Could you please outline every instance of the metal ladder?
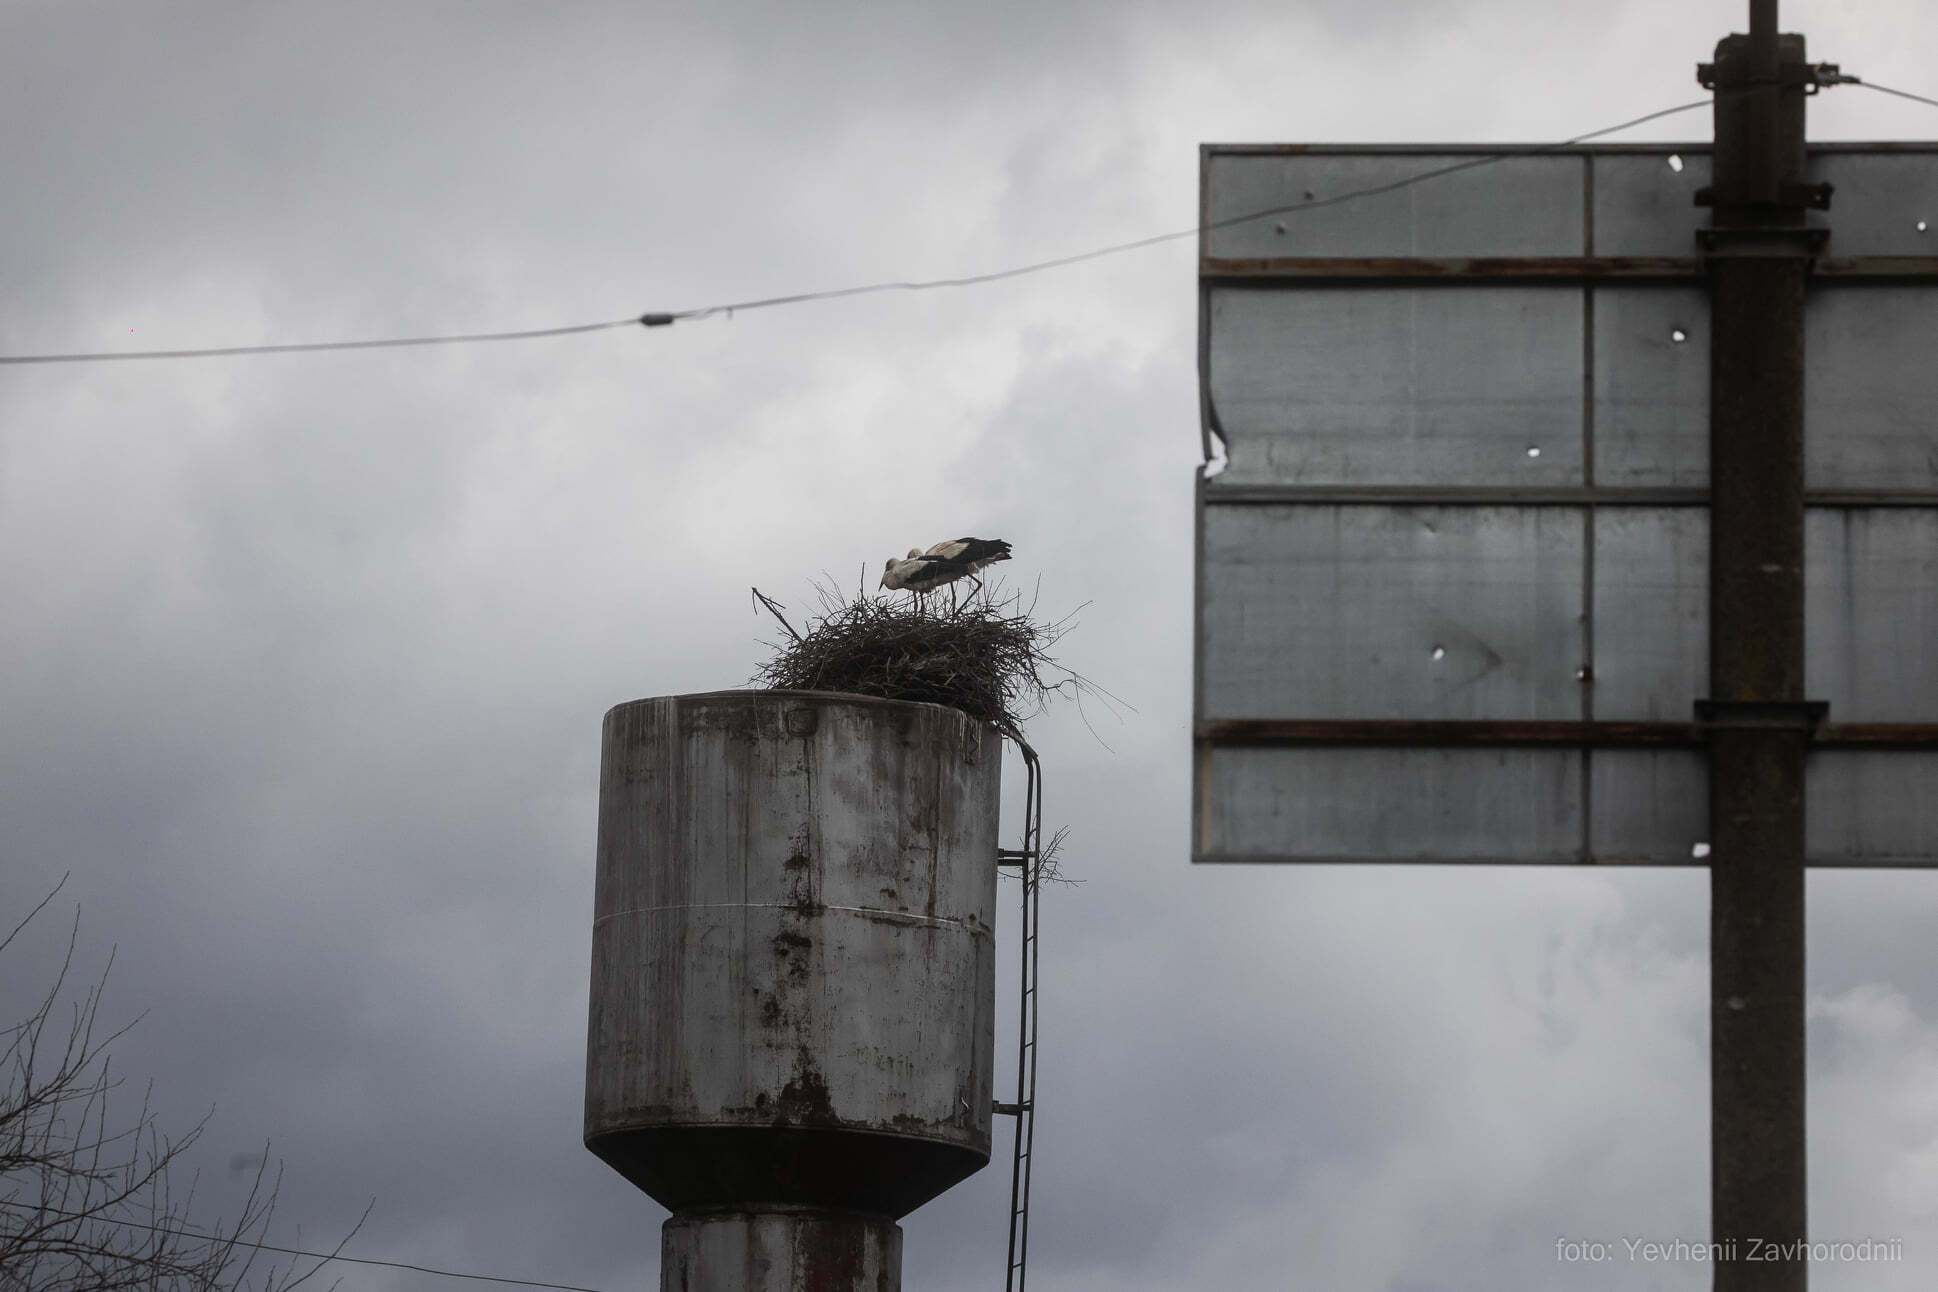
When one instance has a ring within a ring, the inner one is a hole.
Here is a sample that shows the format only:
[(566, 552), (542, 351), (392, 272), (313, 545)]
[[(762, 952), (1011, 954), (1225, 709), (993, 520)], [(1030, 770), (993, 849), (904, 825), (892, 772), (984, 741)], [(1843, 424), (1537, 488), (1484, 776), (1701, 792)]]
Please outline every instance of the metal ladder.
[(1016, 1116), (1005, 1292), (1025, 1292), (1036, 1081), (1039, 945), (1042, 776), (1036, 753), (1017, 733), (1010, 732), (1026, 763), (1027, 783), (1023, 846), (1018, 849), (999, 849), (998, 866), (1015, 866), (1022, 881), (1019, 994), (1019, 1032), (1016, 1103), (995, 1103), (994, 1112)]

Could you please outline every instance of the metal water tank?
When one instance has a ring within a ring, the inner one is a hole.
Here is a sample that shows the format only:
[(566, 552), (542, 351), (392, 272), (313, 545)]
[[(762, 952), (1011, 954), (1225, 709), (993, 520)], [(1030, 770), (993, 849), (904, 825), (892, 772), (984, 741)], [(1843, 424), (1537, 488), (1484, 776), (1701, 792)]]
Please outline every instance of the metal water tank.
[(612, 708), (604, 721), (584, 1136), (588, 1148), (675, 1214), (662, 1227), (662, 1288), (698, 1292), (716, 1289), (899, 1288), (901, 1233), (894, 1221), (988, 1163), (991, 1146), (994, 997), (993, 950), (1001, 744), (994, 730), (949, 707), (820, 692), (732, 691), (639, 700)]

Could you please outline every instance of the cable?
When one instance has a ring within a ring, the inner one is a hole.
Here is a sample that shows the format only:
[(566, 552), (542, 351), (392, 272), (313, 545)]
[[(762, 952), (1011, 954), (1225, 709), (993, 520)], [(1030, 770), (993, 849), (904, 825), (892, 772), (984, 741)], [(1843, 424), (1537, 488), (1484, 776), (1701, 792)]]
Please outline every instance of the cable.
[(600, 1289), (541, 1281), (452, 1271), (403, 1262), (329, 1254), (248, 1241), (238, 1237), (232, 1240), (194, 1231), (183, 1227), (168, 1228), (98, 1215), (0, 1200), (0, 1206), (31, 1212), (98, 1221), (166, 1234), (172, 1234), (219, 1243), (229, 1243), (258, 1250), (318, 1259), (326, 1263), (338, 1262), (398, 1269), (443, 1277), (554, 1290), (558, 1292), (604, 1292)]
[(1853, 84), (1889, 95), (1936, 107), (1938, 107), (1938, 100), (1909, 92), (1888, 87), (1853, 76), (1846, 78), (1847, 83)]
[[(600, 323), (523, 331), (361, 341), (149, 351), (0, 356), (0, 365), (190, 358), (311, 351), (387, 348), (552, 336), (638, 325), (652, 327), (739, 311), (897, 291), (919, 291), (985, 284), (1077, 264), (1272, 216), (1318, 209), (1399, 190), (1451, 174), (1502, 162), (1526, 151), (1494, 152), (1475, 148), (1479, 156), (1402, 179), (1317, 200), (1263, 209), (1204, 224), (983, 274), (938, 279), (891, 281), (699, 307)], [(1549, 147), (1564, 148), (1665, 117), (1711, 105), (1709, 98), (1665, 108), (1564, 140)]]
[(460, 334), (412, 338), (153, 351), (77, 353), (21, 356), (0, 356), (0, 364), (64, 363), (115, 360), (188, 358), (251, 354), (408, 347), (483, 341), (516, 340), (581, 333), (641, 324), (655, 326), (654, 320), (672, 321), (670, 317), (662, 315), (646, 315), (607, 322), (507, 332)]

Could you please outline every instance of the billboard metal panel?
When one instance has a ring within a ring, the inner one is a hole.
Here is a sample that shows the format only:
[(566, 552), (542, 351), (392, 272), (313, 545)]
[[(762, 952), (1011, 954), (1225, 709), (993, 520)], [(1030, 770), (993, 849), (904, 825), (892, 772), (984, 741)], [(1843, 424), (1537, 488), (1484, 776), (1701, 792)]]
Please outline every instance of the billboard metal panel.
[[(1607, 865), (1687, 865), (1699, 862), (1708, 836), (1707, 764), (1700, 752), (1601, 750), (1588, 754), (1548, 750), (1334, 749), (1235, 748), (1206, 752), (1196, 856), (1205, 861), (1593, 863)], [(1929, 867), (1938, 857), (1938, 754), (1825, 751), (1808, 761), (1808, 864), (1826, 867)], [(1589, 843), (1582, 843), (1582, 759), (1588, 762)]]
[[(1815, 293), (1806, 318), (1806, 481), (1821, 490), (1938, 488), (1938, 324), (1930, 287), (1879, 285), (1826, 286)], [(1705, 485), (1708, 477), (1708, 298), (1701, 287), (1603, 287), (1593, 293), (1596, 478), (1606, 484)]]
[[(1806, 318), (1806, 481), (1818, 490), (1938, 489), (1938, 325), (1930, 287), (1879, 285), (1828, 286), (1816, 291)], [(1605, 484), (1700, 486), (1708, 483), (1708, 298), (1701, 287), (1598, 287), (1593, 304), (1596, 479)]]
[[(1938, 210), (1938, 174), (1928, 145), (1905, 147), (1834, 143), (1813, 145), (1807, 170), (1810, 180), (1835, 185), (1834, 211), (1809, 213), (1810, 223), (1834, 230), (1828, 253), (1834, 256), (1929, 256), (1934, 254), (1931, 229), (1917, 229), (1920, 219), (1931, 225)], [(1649, 145), (1600, 153), (1593, 160), (1594, 253), (1607, 256), (1683, 256), (1695, 254), (1693, 203), (1695, 192), (1712, 182), (1710, 145), (1695, 145)]]
[[(1208, 383), (1230, 448), (1226, 483), (1536, 485), (1583, 482), (1583, 300), (1591, 296), (1594, 480), (1602, 485), (1700, 487), (1708, 480), (1709, 300), (1701, 286), (1607, 286), (1589, 292), (1567, 287), (1333, 287), (1295, 291), (1253, 285), (1210, 290)], [(1818, 289), (1806, 318), (1806, 481), (1816, 490), (1938, 490), (1938, 314), (1931, 288), (1876, 284)]]
[(1213, 509), (1205, 518), (1202, 573), (1203, 717), (1476, 718), (1579, 718), (1583, 544), (1582, 516), (1573, 510), (1541, 507), (1389, 507), (1261, 504)]
[(1711, 154), (1707, 144), (1683, 146), (1666, 145), (1599, 153), (1593, 157), (1593, 253), (1606, 256), (1690, 257), (1697, 253), (1692, 214), (1694, 192), (1711, 182)]
[(1846, 722), (1938, 722), (1938, 510), (1847, 508), (1811, 511), (1806, 518), (1806, 679), (1810, 697), (1828, 700), (1836, 720)]
[[(1806, 481), (1821, 490), (1938, 488), (1938, 321), (1930, 288), (1884, 285), (1827, 286), (1816, 292), (1806, 319)], [(1704, 486), (1708, 477), (1708, 298), (1701, 287), (1603, 287), (1593, 293), (1596, 478), (1604, 484)]]
[(1709, 298), (1704, 287), (1678, 286), (1601, 288), (1593, 291), (1593, 371), (1595, 478), (1601, 484), (1631, 486), (1702, 486), (1708, 480), (1709, 344)]
[[(1409, 257), (1570, 255), (1579, 253), (1584, 199), (1583, 164), (1574, 157), (1526, 155), (1335, 206), (1211, 230), (1206, 236), (1206, 255), (1219, 258), (1367, 256)], [(1207, 157), (1204, 214), (1208, 225), (1262, 210), (1328, 200), (1350, 191), (1383, 186), (1487, 155), (1452, 152), (1373, 152), (1365, 150), (1244, 148), (1216, 151)]]
[[(1938, 166), (1934, 166), (1929, 145), (1898, 147), (1820, 145), (1813, 148), (1808, 169), (1811, 180), (1835, 185), (1834, 209), (1830, 213), (1812, 212), (1811, 223), (1833, 228), (1829, 253), (1834, 256), (1929, 256), (1934, 254), (1932, 224), (1938, 221)], [(1928, 227), (1920, 230), (1918, 221), (1925, 221)]]
[(1814, 753), (1807, 762), (1806, 854), (1811, 864), (1861, 866), (1930, 866), (1938, 857), (1938, 796), (1931, 791), (1938, 785), (1938, 753)]
[[(1920, 508), (1840, 507), (1809, 509), (1806, 518), (1806, 688), (1811, 696), (1829, 701), (1834, 719), (1843, 723), (1938, 722), (1938, 510)], [(1708, 517), (1704, 508), (1599, 508), (1596, 519), (1593, 706), (1596, 717), (1619, 720), (1687, 721), (1692, 699), (1705, 691), (1708, 665)]]
[(1207, 802), (1201, 808), (1198, 856), (1208, 859), (1253, 860), (1565, 862), (1579, 860), (1582, 835), (1580, 754), (1548, 750), (1306, 749), (1224, 749), (1211, 752), (1201, 773)]
[(1705, 508), (1599, 508), (1595, 517), (1594, 678), (1589, 691), (1595, 717), (1620, 720), (1689, 721), (1694, 697), (1702, 694), (1708, 666), (1708, 518)]
[(1210, 386), (1231, 450), (1225, 484), (1258, 481), (1328, 484), (1395, 483), (1580, 483), (1581, 461), (1583, 297), (1578, 288), (1373, 288), (1304, 291), (1225, 287), (1210, 292)]
[(1929, 287), (1877, 285), (1828, 289), (1815, 292), (1806, 315), (1805, 397), (1807, 482), (1812, 488), (1938, 489), (1938, 295)]
[[(1693, 701), (1708, 694), (1709, 300), (1693, 196), (1711, 175), (1707, 145), (1510, 150), (1506, 159), (1355, 201), (1207, 232), (1202, 242), (1201, 357), (1206, 430), (1228, 453), (1200, 482), (1194, 854), (1201, 859), (1690, 862), (1707, 826), (1707, 762)], [(1810, 862), (1822, 865), (1938, 864), (1938, 650), (1938, 237), (1915, 227), (1938, 212), (1938, 145), (1830, 145), (1813, 149), (1812, 176), (1839, 186), (1838, 208), (1807, 312), (1807, 693), (1831, 704), (1810, 759)], [(1206, 219), (1332, 197), (1480, 159), (1471, 148), (1246, 147), (1205, 150)]]
[(1592, 860), (1605, 864), (1693, 864), (1708, 835), (1707, 765), (1702, 754), (1690, 751), (1597, 750), (1591, 754)]

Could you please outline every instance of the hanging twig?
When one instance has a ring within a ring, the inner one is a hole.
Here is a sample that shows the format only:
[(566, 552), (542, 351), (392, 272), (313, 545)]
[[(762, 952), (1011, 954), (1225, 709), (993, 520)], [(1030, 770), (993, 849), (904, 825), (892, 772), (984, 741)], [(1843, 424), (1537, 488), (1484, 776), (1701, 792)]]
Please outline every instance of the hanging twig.
[(759, 591), (757, 587), (752, 587), (751, 591), (753, 596), (775, 617), (794, 639), (798, 644), (804, 640), (801, 636), (784, 617), (781, 606)]

